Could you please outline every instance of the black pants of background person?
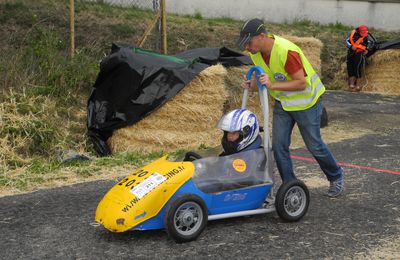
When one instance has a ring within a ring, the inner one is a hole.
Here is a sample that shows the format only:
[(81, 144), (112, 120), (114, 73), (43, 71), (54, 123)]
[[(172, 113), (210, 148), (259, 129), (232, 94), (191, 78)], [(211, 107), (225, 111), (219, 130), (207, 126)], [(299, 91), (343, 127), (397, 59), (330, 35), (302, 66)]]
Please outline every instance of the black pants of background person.
[(365, 55), (361, 53), (352, 52), (348, 52), (347, 57), (347, 68), (348, 76), (351, 77), (361, 78), (362, 74), (362, 70), (365, 64)]
[(359, 91), (361, 90), (360, 86), (357, 85), (357, 81), (362, 77), (362, 71), (365, 66), (366, 58), (366, 56), (362, 53), (357, 53), (353, 51), (348, 51), (347, 56), (347, 67), (348, 79), (349, 89), (352, 91)]

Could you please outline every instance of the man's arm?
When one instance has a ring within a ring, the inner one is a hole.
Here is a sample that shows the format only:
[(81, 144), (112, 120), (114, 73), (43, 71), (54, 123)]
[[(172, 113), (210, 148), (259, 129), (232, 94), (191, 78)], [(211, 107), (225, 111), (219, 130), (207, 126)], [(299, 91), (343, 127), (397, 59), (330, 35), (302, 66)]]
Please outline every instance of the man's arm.
[(289, 91), (301, 91), (306, 89), (307, 85), (306, 78), (305, 78), (303, 69), (301, 69), (296, 72), (290, 75), (292, 78), (292, 80), (283, 82), (277, 82), (271, 83), (269, 79), (267, 74), (263, 73), (260, 77), (260, 81), (262, 85), (266, 85), (268, 89), (272, 90)]
[(351, 43), (350, 42), (350, 35), (348, 35), (348, 36), (344, 41), (347, 46), (348, 49), (351, 49), (352, 47)]

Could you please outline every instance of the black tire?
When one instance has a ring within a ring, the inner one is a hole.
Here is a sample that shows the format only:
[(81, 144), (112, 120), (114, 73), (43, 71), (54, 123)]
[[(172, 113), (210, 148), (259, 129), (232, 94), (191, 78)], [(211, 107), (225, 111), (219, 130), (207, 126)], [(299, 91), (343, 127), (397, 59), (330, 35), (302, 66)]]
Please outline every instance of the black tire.
[(309, 191), (305, 184), (299, 180), (295, 179), (283, 183), (278, 190), (276, 197), (275, 204), (276, 210), (278, 214), (282, 219), (286, 221), (293, 222), (300, 220), (307, 212), (310, 200), (309, 195)]
[[(185, 194), (180, 196), (179, 196), (172, 201), (167, 208), (164, 220), (165, 227), (168, 234), (174, 240), (179, 243), (189, 242), (197, 239), (202, 232), (205, 228), (208, 220), (208, 213), (205, 204), (201, 198), (195, 195), (191, 194)], [(187, 212), (185, 216), (179, 216), (179, 213), (182, 213), (185, 207), (192, 208), (191, 212)], [(181, 217), (180, 219), (175, 221), (176, 217)]]

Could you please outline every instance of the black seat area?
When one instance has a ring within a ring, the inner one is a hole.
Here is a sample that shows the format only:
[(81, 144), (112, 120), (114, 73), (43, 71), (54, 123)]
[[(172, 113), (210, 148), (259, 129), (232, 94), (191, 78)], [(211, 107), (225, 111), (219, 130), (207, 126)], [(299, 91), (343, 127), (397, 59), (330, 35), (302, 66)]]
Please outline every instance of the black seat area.
[(208, 179), (198, 180), (194, 179), (194, 183), (198, 188), (199, 189), (205, 193), (215, 193), (230, 190), (238, 189), (256, 185), (263, 184), (263, 181), (259, 180), (257, 180), (254, 176), (250, 176), (245, 178), (239, 179), (231, 179), (233, 180), (226, 179), (222, 180), (216, 179)]

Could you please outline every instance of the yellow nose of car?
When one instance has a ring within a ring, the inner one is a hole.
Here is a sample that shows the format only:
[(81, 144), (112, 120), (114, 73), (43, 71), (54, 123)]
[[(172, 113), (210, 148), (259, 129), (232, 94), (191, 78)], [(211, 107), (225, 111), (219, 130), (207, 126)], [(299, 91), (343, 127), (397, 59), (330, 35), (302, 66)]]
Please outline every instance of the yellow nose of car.
[(193, 176), (194, 172), (194, 165), (190, 162), (171, 162), (167, 160), (165, 156), (144, 167), (137, 170), (123, 179), (110, 190), (106, 194), (97, 207), (95, 220), (109, 230), (115, 232), (124, 232), (157, 215), (162, 208), (179, 188)]

